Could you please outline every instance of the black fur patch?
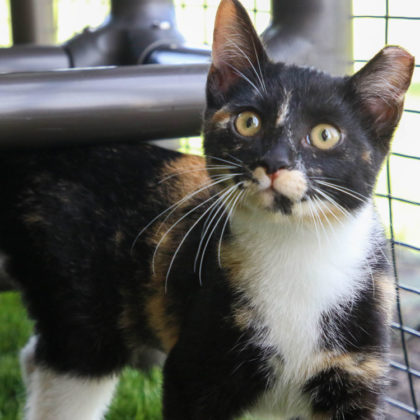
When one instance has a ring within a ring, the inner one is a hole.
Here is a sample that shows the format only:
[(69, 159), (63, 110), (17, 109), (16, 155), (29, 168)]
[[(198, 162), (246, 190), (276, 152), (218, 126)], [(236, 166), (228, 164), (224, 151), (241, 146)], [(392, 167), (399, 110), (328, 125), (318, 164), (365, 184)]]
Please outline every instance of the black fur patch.
[(341, 369), (331, 368), (320, 373), (305, 384), (304, 391), (310, 395), (312, 407), (315, 413), (322, 414), (330, 414), (332, 420), (348, 419), (349, 420), (374, 420), (380, 396), (381, 386), (374, 384), (367, 384), (356, 380), (347, 372)]

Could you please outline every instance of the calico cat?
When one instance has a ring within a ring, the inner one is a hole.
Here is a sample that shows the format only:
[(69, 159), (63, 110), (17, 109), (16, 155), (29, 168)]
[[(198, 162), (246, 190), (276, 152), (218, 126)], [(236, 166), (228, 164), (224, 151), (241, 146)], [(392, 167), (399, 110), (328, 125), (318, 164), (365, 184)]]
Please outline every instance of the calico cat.
[(88, 420), (102, 418), (113, 392), (120, 370), (156, 348), (168, 354), (164, 365), (163, 414), (165, 420), (230, 420), (247, 412), (268, 413), (278, 418), (361, 420), (384, 418), (383, 397), (386, 384), (388, 336), (395, 291), (387, 257), (387, 244), (371, 200), (375, 179), (390, 148), (390, 140), (402, 113), (404, 97), (413, 73), (414, 57), (399, 47), (386, 47), (353, 77), (335, 78), (314, 69), (270, 62), (243, 6), (236, 0), (222, 0), (216, 18), (212, 63), (208, 78), (204, 129), (206, 158), (185, 155), (144, 144), (122, 144), (51, 150), (1, 153), (0, 247), (7, 259), (6, 269), (18, 283), (37, 330), (20, 355), (28, 393), (26, 411), (27, 420)]

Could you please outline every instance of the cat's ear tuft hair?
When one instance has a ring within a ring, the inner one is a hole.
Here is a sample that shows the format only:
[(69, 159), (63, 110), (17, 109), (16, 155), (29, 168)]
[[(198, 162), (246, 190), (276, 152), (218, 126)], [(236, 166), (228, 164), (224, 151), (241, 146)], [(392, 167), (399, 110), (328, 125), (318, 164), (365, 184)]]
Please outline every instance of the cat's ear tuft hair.
[(261, 70), (263, 62), (268, 59), (263, 45), (256, 32), (246, 10), (238, 0), (221, 0), (216, 17), (213, 40), (212, 63), (209, 75), (209, 88), (218, 91), (223, 94), (241, 77), (248, 77), (256, 86), (262, 82), (257, 78), (262, 78)]
[(384, 48), (359, 71), (350, 79), (358, 97), (362, 104), (363, 110), (368, 113), (373, 122), (373, 127), (379, 137), (390, 137), (400, 119), (403, 109), (405, 94), (409, 87), (414, 69), (414, 57), (405, 50), (396, 46), (389, 46)]

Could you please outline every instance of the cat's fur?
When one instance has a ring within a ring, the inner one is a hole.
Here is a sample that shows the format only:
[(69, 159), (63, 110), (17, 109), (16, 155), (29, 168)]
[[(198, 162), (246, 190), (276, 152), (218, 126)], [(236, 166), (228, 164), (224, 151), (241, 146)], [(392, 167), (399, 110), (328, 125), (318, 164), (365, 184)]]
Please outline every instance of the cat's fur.
[[(386, 383), (388, 332), (394, 289), (386, 256), (386, 242), (370, 200), (376, 177), (388, 151), (390, 139), (399, 120), (414, 64), (413, 57), (397, 46), (384, 49), (353, 77), (334, 78), (313, 69), (275, 64), (268, 59), (246, 13), (237, 0), (222, 0), (217, 17), (204, 124), (206, 160), (142, 144), (134, 144), (20, 152), (0, 153), (0, 248), (7, 258), (7, 270), (19, 283), (30, 314), (36, 320), (36, 333), (22, 353), (22, 363), (28, 390), (27, 416), (28, 420), (76, 419), (83, 420), (99, 419), (108, 404), (118, 373), (152, 347), (165, 351), (163, 411), (165, 420), (229, 420), (248, 410), (271, 413), (279, 418), (367, 420), (383, 418), (383, 394)], [(330, 150), (319, 150), (306, 141), (311, 129), (319, 123), (332, 124), (342, 132), (342, 141)], [(263, 129), (251, 138), (241, 137), (234, 128), (236, 116), (247, 109), (260, 114)]]

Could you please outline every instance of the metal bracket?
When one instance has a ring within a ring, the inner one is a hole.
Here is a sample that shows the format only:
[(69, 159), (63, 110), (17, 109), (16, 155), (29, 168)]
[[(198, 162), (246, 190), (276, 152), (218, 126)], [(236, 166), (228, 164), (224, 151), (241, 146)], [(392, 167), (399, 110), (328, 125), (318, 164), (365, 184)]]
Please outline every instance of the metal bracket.
[[(210, 49), (188, 49), (184, 47), (185, 40), (176, 25), (174, 4), (172, 0), (111, 0), (111, 14), (105, 23), (95, 31), (88, 28), (61, 46), (52, 46), (26, 45), (0, 49), (0, 73), (62, 69), (78, 67), (115, 66), (154, 63), (169, 64), (180, 64), (192, 61), (196, 63), (208, 62), (210, 58)], [(22, 30), (22, 25), (17, 23), (26, 9), (22, 5), (22, 1), (29, 7), (29, 3), (35, 0), (20, 0), (20, 8), (15, 7), (14, 20), (14, 28)], [(35, 35), (27, 34), (26, 40), (30, 40)]]

